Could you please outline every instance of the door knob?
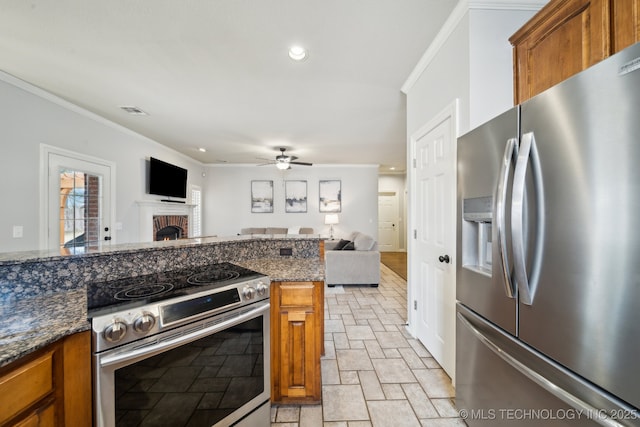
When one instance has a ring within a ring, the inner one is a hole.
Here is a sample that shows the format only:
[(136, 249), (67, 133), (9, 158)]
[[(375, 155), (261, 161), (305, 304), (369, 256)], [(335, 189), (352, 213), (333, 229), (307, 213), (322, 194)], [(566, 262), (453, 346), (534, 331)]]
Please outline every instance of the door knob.
[(449, 263), (450, 261), (450, 259), (448, 255), (443, 255), (445, 256), (440, 256), (439, 259), (440, 262)]

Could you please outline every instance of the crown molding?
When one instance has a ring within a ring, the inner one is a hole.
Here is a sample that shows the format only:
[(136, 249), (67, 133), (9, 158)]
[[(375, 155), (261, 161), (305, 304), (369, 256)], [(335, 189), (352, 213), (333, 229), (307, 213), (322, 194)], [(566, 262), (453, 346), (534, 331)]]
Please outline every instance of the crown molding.
[(547, 0), (512, 1), (508, 0), (478, 1), (472, 0), (460, 0), (455, 7), (432, 42), (423, 55), (401, 88), (402, 93), (407, 94), (415, 84), (421, 75), (438, 53), (469, 10), (498, 10), (521, 11), (537, 11), (549, 1)]

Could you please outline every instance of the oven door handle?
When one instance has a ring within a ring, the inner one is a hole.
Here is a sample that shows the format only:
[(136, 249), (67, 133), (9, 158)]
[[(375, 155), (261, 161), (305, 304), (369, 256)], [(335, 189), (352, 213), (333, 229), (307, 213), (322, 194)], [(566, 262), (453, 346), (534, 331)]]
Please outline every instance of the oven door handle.
[(221, 319), (217, 320), (213, 319), (214, 324), (189, 332), (190, 328), (189, 325), (182, 327), (187, 331), (168, 331), (169, 339), (163, 339), (160, 338), (156, 341), (141, 345), (130, 349), (130, 346), (123, 348), (112, 354), (100, 355), (99, 362), (101, 367), (106, 367), (112, 365), (120, 365), (124, 366), (180, 346), (186, 343), (191, 342), (227, 328), (242, 323), (255, 317), (259, 314), (266, 311), (268, 313), (270, 309), (270, 303), (266, 302), (248, 311), (238, 314), (228, 315), (220, 315)]

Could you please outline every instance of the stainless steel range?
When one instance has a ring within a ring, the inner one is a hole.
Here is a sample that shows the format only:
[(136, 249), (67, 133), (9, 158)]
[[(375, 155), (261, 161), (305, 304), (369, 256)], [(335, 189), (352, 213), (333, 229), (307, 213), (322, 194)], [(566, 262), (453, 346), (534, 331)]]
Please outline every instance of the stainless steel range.
[(93, 331), (94, 406), (96, 426), (269, 426), (270, 388), (269, 277), (230, 263), (220, 263), (206, 266), (92, 284), (88, 289), (88, 309)]

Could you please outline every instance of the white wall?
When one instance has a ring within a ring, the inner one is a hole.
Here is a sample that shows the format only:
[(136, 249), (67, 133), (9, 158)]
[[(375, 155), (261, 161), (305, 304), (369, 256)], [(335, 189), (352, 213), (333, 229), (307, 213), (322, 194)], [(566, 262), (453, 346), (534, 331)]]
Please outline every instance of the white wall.
[(535, 11), (501, 10), (480, 10), (470, 10), (469, 31), (470, 36), (469, 47), (469, 91), (469, 126), (461, 129), (462, 133), (477, 127), (513, 106), (513, 70), (512, 47), (508, 39), (513, 34), (527, 21), (534, 15)]
[[(340, 223), (334, 227), (334, 234), (336, 238), (345, 237), (352, 231), (361, 231), (377, 238), (378, 214), (377, 210), (378, 176), (378, 165), (315, 165), (311, 167), (299, 166), (285, 172), (279, 171), (274, 166), (261, 166), (249, 165), (245, 166), (215, 165), (207, 168), (203, 198), (204, 208), (204, 235), (234, 235), (240, 232), (240, 228), (255, 227), (289, 227), (298, 226), (314, 228), (315, 233), (328, 235), (330, 226), (324, 225), (324, 213), (319, 212), (318, 192), (320, 180), (341, 180), (342, 200), (342, 210), (339, 214)], [(251, 180), (274, 180), (274, 213), (251, 213)], [(286, 213), (284, 203), (284, 180), (307, 180), (307, 213)]]
[[(0, 199), (2, 203), (0, 210), (0, 252), (28, 250), (39, 248), (39, 218), (44, 209), (40, 204), (39, 184), (40, 170), (39, 164), (40, 144), (45, 144), (110, 161), (116, 164), (116, 215), (114, 222), (122, 223), (122, 229), (113, 233), (116, 243), (139, 242), (139, 216), (136, 201), (161, 198), (146, 194), (146, 174), (145, 161), (152, 156), (188, 169), (189, 184), (202, 185), (203, 165), (136, 133), (107, 121), (16, 79), (0, 73)], [(12, 238), (13, 225), (24, 226), (24, 238)]]
[[(421, 127), (439, 113), (455, 99), (459, 98), (459, 128), (467, 128), (469, 124), (469, 74), (470, 70), (469, 57), (469, 15), (466, 13), (435, 55), (413, 86), (407, 93), (407, 133), (408, 139)], [(410, 147), (407, 147), (407, 153), (411, 152)]]
[(395, 192), (398, 196), (399, 211), (400, 223), (398, 229), (399, 236), (398, 245), (399, 250), (407, 250), (406, 241), (406, 222), (407, 218), (406, 207), (407, 206), (406, 199), (407, 194), (406, 175), (394, 174), (392, 175), (381, 175), (378, 180), (378, 192)]

